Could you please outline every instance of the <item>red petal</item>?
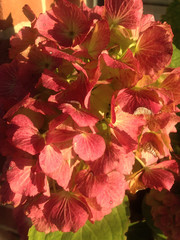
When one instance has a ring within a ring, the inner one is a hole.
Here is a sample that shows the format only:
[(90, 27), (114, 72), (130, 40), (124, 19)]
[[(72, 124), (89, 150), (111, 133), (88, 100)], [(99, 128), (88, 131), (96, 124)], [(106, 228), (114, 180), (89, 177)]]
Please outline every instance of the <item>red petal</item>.
[(34, 199), (31, 203), (29, 203), (27, 208), (26, 209), (27, 216), (31, 219), (32, 223), (33, 223), (38, 231), (43, 232), (46, 234), (50, 232), (58, 231), (58, 228), (52, 223), (47, 221), (49, 220), (45, 218), (44, 213), (44, 206), (49, 199), (48, 197), (41, 195), (39, 197)]
[(57, 18), (61, 24), (57, 25), (57, 29), (61, 30), (61, 32), (59, 33), (55, 32), (55, 34), (59, 35), (60, 39), (64, 45), (66, 47), (68, 42), (72, 44), (74, 46), (80, 43), (84, 38), (89, 30), (91, 24), (88, 20), (86, 16), (81, 9), (73, 4), (66, 0), (59, 0), (58, 3), (58, 7), (53, 8), (54, 13)]
[(161, 87), (166, 89), (168, 91), (164, 94), (168, 94), (168, 98), (169, 96), (174, 102), (174, 104), (179, 104), (180, 100), (180, 94), (179, 90), (180, 86), (180, 67), (177, 68), (169, 74), (162, 83)]
[(165, 188), (165, 189), (170, 190), (172, 186), (174, 183), (174, 177), (172, 173), (166, 170), (160, 169), (161, 168), (157, 168), (155, 169), (151, 169), (145, 170), (143, 174), (142, 175), (142, 181), (145, 186), (149, 188), (153, 188), (156, 189), (160, 191)]
[[(34, 112), (41, 113), (43, 115), (52, 115), (56, 113), (55, 106), (56, 108), (56, 104), (51, 102), (45, 101), (40, 100), (42, 99), (38, 99), (30, 98), (30, 97), (21, 105), (25, 108), (30, 109)], [(41, 127), (44, 123), (44, 122), (41, 124)], [(38, 119), (38, 123), (40, 120), (41, 119)], [(36, 114), (37, 116), (38, 116), (38, 114)], [(33, 115), (32, 113), (31, 115)], [(39, 117), (40, 115), (39, 113)], [(43, 120), (44, 121), (44, 117)], [(39, 123), (38, 125), (40, 125)], [(34, 114), (35, 116), (35, 113)], [(42, 119), (42, 116), (41, 117)]]
[(81, 59), (77, 58), (76, 57), (65, 52), (59, 50), (59, 49), (51, 47), (45, 46), (45, 50), (53, 57), (57, 59), (63, 59), (69, 61), (67, 62), (71, 62), (82, 63), (80, 64), (84, 63)]
[(64, 122), (68, 117), (68, 115), (66, 114), (60, 114), (59, 116), (54, 118), (54, 119), (49, 122), (49, 130), (53, 130), (54, 129)]
[(67, 102), (74, 101), (78, 102), (82, 105), (80, 106), (84, 106), (84, 100), (89, 90), (89, 80), (86, 75), (80, 73), (77, 77), (77, 80), (72, 83), (69, 88), (64, 91), (62, 92), (64, 93), (57, 94), (56, 99), (56, 101), (60, 104)]
[[(168, 190), (170, 190), (172, 186), (174, 183), (174, 175), (172, 174), (175, 173), (179, 174), (179, 168), (177, 162), (174, 160), (169, 160), (150, 166), (148, 167), (150, 168), (145, 169), (144, 173), (142, 175), (142, 181), (146, 187), (153, 188), (154, 188), (160, 191), (164, 188)], [(171, 171), (174, 173), (169, 172)]]
[(179, 173), (179, 169), (178, 164), (175, 160), (166, 160), (168, 161), (163, 161), (159, 163), (152, 167), (155, 169), (156, 168), (160, 168), (168, 170), (173, 172), (177, 174)]
[(134, 90), (126, 88), (119, 91), (117, 97), (115, 101), (116, 103), (123, 111), (128, 112), (132, 114), (136, 111), (137, 108), (142, 107), (146, 108), (150, 110), (154, 113), (158, 113), (162, 107), (161, 103), (160, 105), (160, 100), (158, 95), (155, 90), (151, 89), (142, 89)]
[(112, 134), (115, 136), (121, 146), (122, 147), (123, 147), (126, 153), (130, 153), (130, 152), (135, 150), (137, 146), (137, 140), (135, 140), (129, 135), (130, 134), (124, 131), (122, 131), (116, 127), (111, 126), (114, 128), (112, 129), (111, 130)]
[(137, 60), (134, 56), (132, 51), (128, 48), (125, 54), (125, 55), (122, 56), (121, 61), (126, 64), (130, 67), (138, 72), (139, 72), (139, 64)]
[(75, 5), (66, 0), (59, 0), (58, 2), (58, 6), (54, 6), (53, 8), (54, 9), (49, 11), (44, 14), (41, 14), (37, 20), (36, 23), (35, 27), (38, 29), (39, 33), (48, 38), (54, 40), (60, 44), (61, 45), (67, 47), (78, 44), (84, 39), (86, 34), (89, 30), (90, 24), (87, 19), (82, 10)]
[(47, 144), (56, 143), (58, 143), (65, 142), (65, 141), (73, 139), (73, 137), (77, 135), (78, 133), (79, 132), (63, 129), (55, 129), (53, 130), (48, 132), (46, 136), (46, 140)]
[[(15, 60), (14, 59), (11, 63), (7, 63), (1, 64), (0, 69), (0, 99), (2, 103), (3, 103), (1, 107), (1, 111), (3, 114), (13, 106), (19, 101), (22, 100), (29, 91), (30, 90), (29, 88), (27, 92), (26, 89), (23, 85), (23, 81), (20, 75), (20, 68), (18, 62)], [(27, 78), (29, 81), (28, 77)]]
[(107, 177), (107, 175), (103, 174), (93, 175), (95, 174), (91, 171), (86, 170), (82, 170), (76, 175), (76, 179), (75, 181), (77, 185), (78, 190), (85, 196), (91, 198), (95, 197), (101, 192), (103, 192), (106, 186), (107, 182), (106, 183)]
[(74, 196), (67, 192), (61, 192), (58, 194), (52, 194), (52, 195), (48, 202), (45, 204), (44, 209), (44, 214), (49, 223), (52, 224), (56, 225), (59, 230), (65, 232), (75, 232), (84, 225), (88, 218), (88, 212), (86, 204), (83, 200), (78, 198), (79, 197), (72, 197)]
[(110, 25), (121, 25), (129, 29), (134, 29), (137, 27), (138, 27), (140, 20), (142, 16), (143, 9), (143, 5), (142, 0), (117, 0), (119, 1), (111, 0), (105, 0), (106, 18), (107, 18)]
[[(136, 60), (134, 60), (134, 56), (132, 54), (130, 50), (129, 50), (123, 58), (119, 60), (116, 60), (111, 57), (107, 54), (103, 52), (100, 56), (100, 67), (102, 75), (101, 76), (102, 79), (112, 79), (112, 83), (114, 87), (114, 88), (119, 89), (135, 85), (138, 79), (137, 76), (137, 64), (138, 64)], [(131, 62), (130, 60), (131, 57)]]
[(28, 4), (25, 4), (22, 9), (24, 14), (28, 19), (28, 20), (32, 22), (32, 25), (34, 20), (35, 22), (36, 16), (35, 14)]
[(157, 72), (162, 69), (168, 65), (171, 59), (173, 50), (172, 45), (172, 38), (166, 29), (160, 26), (152, 26), (143, 32), (139, 39), (137, 43), (136, 49), (136, 55), (135, 55), (139, 62), (143, 74), (149, 75), (152, 77), (156, 77)]
[(110, 38), (110, 33), (109, 26), (106, 20), (100, 20), (102, 21), (98, 21), (93, 29), (82, 44), (83, 47), (87, 49), (89, 54), (94, 58), (98, 57), (98, 56), (106, 47), (109, 42)]
[(102, 156), (104, 152), (106, 147), (104, 139), (99, 135), (90, 133), (83, 133), (85, 134), (80, 134), (75, 136), (73, 139), (73, 145), (74, 151), (78, 154), (80, 158), (86, 161), (93, 161), (97, 159)]
[[(104, 71), (104, 67), (106, 67), (106, 66), (112, 69), (108, 69), (110, 70), (109, 71), (111, 70), (113, 75), (113, 71), (115, 71), (115, 69), (130, 69), (134, 70), (131, 67), (120, 61), (114, 59), (107, 54), (106, 53), (102, 53), (100, 57), (101, 61), (102, 69), (102, 71)], [(107, 79), (111, 77), (108, 76), (104, 79)], [(102, 65), (103, 64), (105, 65)]]
[(9, 50), (9, 55), (11, 59), (14, 59), (16, 56), (27, 48), (28, 48), (28, 46), (33, 44), (37, 36), (37, 30), (29, 27), (23, 27), (16, 35), (12, 36), (10, 40), (11, 48)]

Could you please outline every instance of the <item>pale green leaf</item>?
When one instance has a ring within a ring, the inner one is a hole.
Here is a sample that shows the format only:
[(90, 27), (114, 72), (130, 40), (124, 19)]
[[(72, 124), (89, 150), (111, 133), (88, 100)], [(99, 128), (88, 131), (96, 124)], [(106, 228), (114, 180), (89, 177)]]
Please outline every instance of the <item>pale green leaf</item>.
[(173, 45), (173, 53), (171, 62), (172, 63), (168, 66), (173, 68), (180, 67), (180, 50), (178, 48), (177, 49), (175, 45)]
[(29, 230), (29, 231), (28, 235), (30, 240), (53, 240), (55, 239), (60, 240), (62, 235), (64, 234), (61, 232), (55, 232), (48, 234), (43, 233), (45, 232), (40, 232), (36, 230), (35, 226), (32, 226)]

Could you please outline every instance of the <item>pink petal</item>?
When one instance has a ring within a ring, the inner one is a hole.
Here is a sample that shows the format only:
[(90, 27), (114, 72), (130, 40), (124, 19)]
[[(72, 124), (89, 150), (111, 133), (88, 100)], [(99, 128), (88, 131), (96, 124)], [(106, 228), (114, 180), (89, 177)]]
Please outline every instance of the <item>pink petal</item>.
[(39, 155), (39, 162), (40, 166), (45, 174), (55, 180), (56, 180), (59, 185), (65, 189), (66, 189), (68, 185), (71, 178), (72, 170), (73, 172), (73, 168), (72, 166), (71, 168), (65, 158), (64, 160), (61, 151), (54, 145), (46, 145)]
[(112, 171), (112, 172), (108, 174), (107, 185), (106, 183), (106, 188), (96, 196), (97, 202), (101, 207), (110, 208), (112, 208), (121, 204), (124, 198), (125, 194), (125, 190), (126, 186), (124, 177), (121, 173), (116, 171)]
[(71, 179), (71, 176), (73, 171), (73, 167), (70, 167), (68, 163), (64, 160), (63, 160), (59, 168), (55, 171), (53, 173), (49, 173), (49, 175), (52, 179), (56, 180), (58, 185), (62, 187), (66, 190)]
[(75, 62), (79, 63), (78, 62), (82, 64), (84, 62), (81, 59), (77, 58), (76, 57), (65, 52), (59, 50), (59, 49), (47, 46), (45, 46), (45, 50), (53, 57), (60, 60), (61, 59), (67, 60), (69, 62)]
[(113, 129), (111, 131), (114, 136), (115, 136), (119, 143), (124, 149), (126, 153), (128, 153), (135, 150), (137, 146), (138, 143), (137, 140), (135, 140), (129, 135), (130, 134), (124, 131), (122, 131), (116, 127), (114, 128), (113, 126)]
[(62, 162), (62, 155), (59, 149), (56, 147), (52, 145), (46, 145), (42, 151), (40, 152), (39, 157), (39, 162), (40, 166), (45, 174), (49, 175), (50, 174), (56, 171), (60, 166)]
[[(102, 53), (100, 57), (102, 58), (100, 58), (102, 62), (101, 64), (105, 63), (104, 64), (105, 64), (105, 66), (112, 68), (112, 72), (116, 70), (113, 69), (130, 69), (134, 70), (131, 67), (124, 63), (120, 61), (114, 59), (107, 54), (106, 53)], [(102, 66), (102, 72), (104, 68), (103, 64)]]
[(154, 169), (149, 169), (145, 170), (143, 174), (142, 175), (142, 181), (145, 186), (149, 188), (153, 188), (158, 190), (160, 191), (165, 188), (165, 189), (170, 190), (174, 183), (174, 177), (172, 173), (166, 170), (158, 168), (152, 168)]
[(49, 131), (47, 132), (46, 139), (46, 143), (48, 144), (55, 143), (59, 143), (67, 141), (73, 139), (73, 137), (77, 135), (79, 133), (76, 131), (69, 130), (63, 129), (53, 129), (55, 130)]
[(12, 124), (10, 132), (10, 136), (12, 136), (12, 141), (13, 145), (20, 149), (29, 153), (33, 155), (39, 153), (44, 146), (44, 141), (42, 137), (40, 135), (37, 128), (36, 128), (28, 117), (22, 114), (18, 114), (13, 118), (11, 122)]
[(121, 132), (123, 133), (124, 132), (128, 134), (133, 140), (137, 141), (137, 138), (139, 134), (140, 134), (145, 123), (145, 121), (141, 116), (137, 116), (130, 114), (126, 112), (123, 112), (118, 106), (116, 109), (115, 107), (116, 122), (112, 125), (116, 128)]
[(89, 163), (89, 166), (90, 164), (92, 170), (97, 174), (101, 174), (104, 173), (106, 174), (114, 170), (116, 170), (128, 175), (132, 171), (132, 167), (134, 163), (134, 155), (132, 152), (126, 153), (124, 147), (119, 144), (118, 141), (112, 140), (108, 145), (107, 143), (106, 149), (102, 157), (93, 162)]
[(41, 77), (40, 81), (42, 85), (46, 88), (53, 90), (57, 92), (61, 90), (66, 88), (68, 85), (68, 83), (64, 80), (66, 79), (61, 78), (56, 74), (55, 74), (52, 72), (46, 69), (45, 70)]
[(62, 113), (66, 113), (69, 114), (76, 123), (81, 127), (93, 126), (97, 123), (99, 119), (91, 114), (87, 113), (84, 111), (80, 109), (77, 109), (70, 104), (69, 104), (65, 103), (67, 104), (62, 104), (60, 107), (60, 109), (64, 112)]
[(15, 193), (21, 194), (27, 196), (34, 196), (42, 192), (48, 192), (48, 188), (47, 179), (46, 179), (44, 174), (41, 172), (36, 171), (35, 165), (33, 168), (33, 161), (32, 159), (24, 158), (19, 158), (14, 161), (10, 162), (9, 170), (7, 172), (7, 180), (9, 183), (11, 190)]
[(23, 194), (15, 193), (13, 192), (10, 187), (8, 182), (7, 181), (2, 184), (1, 183), (0, 194), (0, 200), (2, 204), (13, 204), (15, 208), (16, 207), (18, 206), (26, 199), (21, 195)]
[(74, 151), (78, 154), (80, 158), (86, 161), (93, 161), (97, 159), (102, 156), (105, 150), (106, 146), (104, 139), (99, 135), (90, 133), (85, 133), (77, 135), (73, 138), (73, 145)]
[(112, 209), (110, 208), (104, 207), (102, 208), (97, 202), (96, 198), (86, 198), (87, 203), (89, 208), (90, 208), (91, 214), (88, 219), (89, 220), (93, 223), (96, 221), (98, 221), (102, 220), (104, 216), (109, 214), (109, 212), (110, 214)]
[(44, 36), (49, 39), (54, 40), (53, 35), (52, 37), (52, 33), (51, 35), (48, 30), (51, 29), (53, 29), (56, 22), (53, 17), (54, 17), (53, 11), (51, 10), (49, 10), (49, 11), (43, 14), (40, 14), (37, 20), (36, 21), (34, 28), (36, 28), (41, 35)]
[(155, 21), (154, 15), (148, 14), (146, 14), (142, 16), (140, 23), (140, 32), (143, 32), (144, 31), (152, 25)]

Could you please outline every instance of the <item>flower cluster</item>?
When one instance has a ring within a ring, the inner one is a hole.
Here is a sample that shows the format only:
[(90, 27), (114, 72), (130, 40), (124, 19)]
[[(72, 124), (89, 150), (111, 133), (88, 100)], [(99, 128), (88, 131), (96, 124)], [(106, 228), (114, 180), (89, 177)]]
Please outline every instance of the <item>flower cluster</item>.
[(91, 9), (86, 6), (83, 1), (58, 0), (49, 11), (36, 17), (29, 7), (25, 6), (24, 11), (31, 22), (31, 27), (25, 27), (10, 39), (11, 47), (8, 54), (13, 61), (0, 65), (0, 126), (1, 130), (0, 143), (0, 152), (4, 159), (3, 173), (1, 177), (1, 203), (11, 203), (15, 207), (20, 206), (39, 231), (47, 232), (60, 230), (65, 232), (76, 231), (85, 224), (87, 220), (92, 221), (100, 220), (116, 206), (122, 203), (127, 189), (134, 193), (140, 189), (151, 188), (159, 190), (165, 189), (170, 190), (174, 182), (174, 174), (178, 174), (178, 164), (171, 156), (172, 148), (169, 133), (176, 131), (175, 126), (180, 120), (176, 114), (178, 110), (176, 106), (180, 101), (180, 68), (174, 69), (168, 67), (171, 61), (173, 49), (172, 44), (173, 34), (169, 25), (165, 23), (157, 22), (152, 15), (143, 15), (143, 7), (142, 0), (105, 0), (105, 4), (101, 7), (97, 6)]
[(171, 192), (164, 190), (160, 192), (155, 190), (152, 190), (146, 197), (146, 202), (150, 207), (151, 205), (151, 211), (153, 218), (155, 226), (156, 226), (161, 229), (164, 234), (169, 238), (166, 239), (171, 240), (175, 240), (179, 239), (180, 233), (180, 207), (179, 209), (180, 203), (180, 196)]

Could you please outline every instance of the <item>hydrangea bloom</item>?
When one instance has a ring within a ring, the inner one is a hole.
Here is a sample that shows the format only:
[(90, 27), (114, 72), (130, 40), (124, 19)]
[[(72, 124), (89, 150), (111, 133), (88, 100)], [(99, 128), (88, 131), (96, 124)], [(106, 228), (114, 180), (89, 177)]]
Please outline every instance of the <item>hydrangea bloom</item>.
[(170, 158), (172, 149), (169, 134), (175, 131), (175, 126), (180, 120), (176, 114), (177, 110), (176, 106), (179, 102), (179, 93), (174, 86), (179, 86), (179, 69), (168, 68), (172, 55), (172, 44), (173, 36), (170, 26), (166, 23), (156, 22), (152, 15), (143, 15), (142, 0), (105, 0), (104, 6), (90, 9), (81, 1), (58, 0), (49, 11), (38, 16), (34, 16), (31, 26), (24, 28), (11, 39), (10, 55), (12, 62), (8, 64), (3, 64), (0, 68), (0, 129), (2, 129), (0, 153), (7, 158), (1, 178), (1, 202), (10, 203), (22, 209), (39, 231), (50, 232), (54, 231), (75, 232), (85, 224), (87, 220), (93, 222), (100, 220), (114, 208), (122, 203), (127, 189), (134, 193), (141, 189), (149, 188), (170, 190), (174, 182), (174, 175), (178, 173), (178, 165), (175, 159)]

